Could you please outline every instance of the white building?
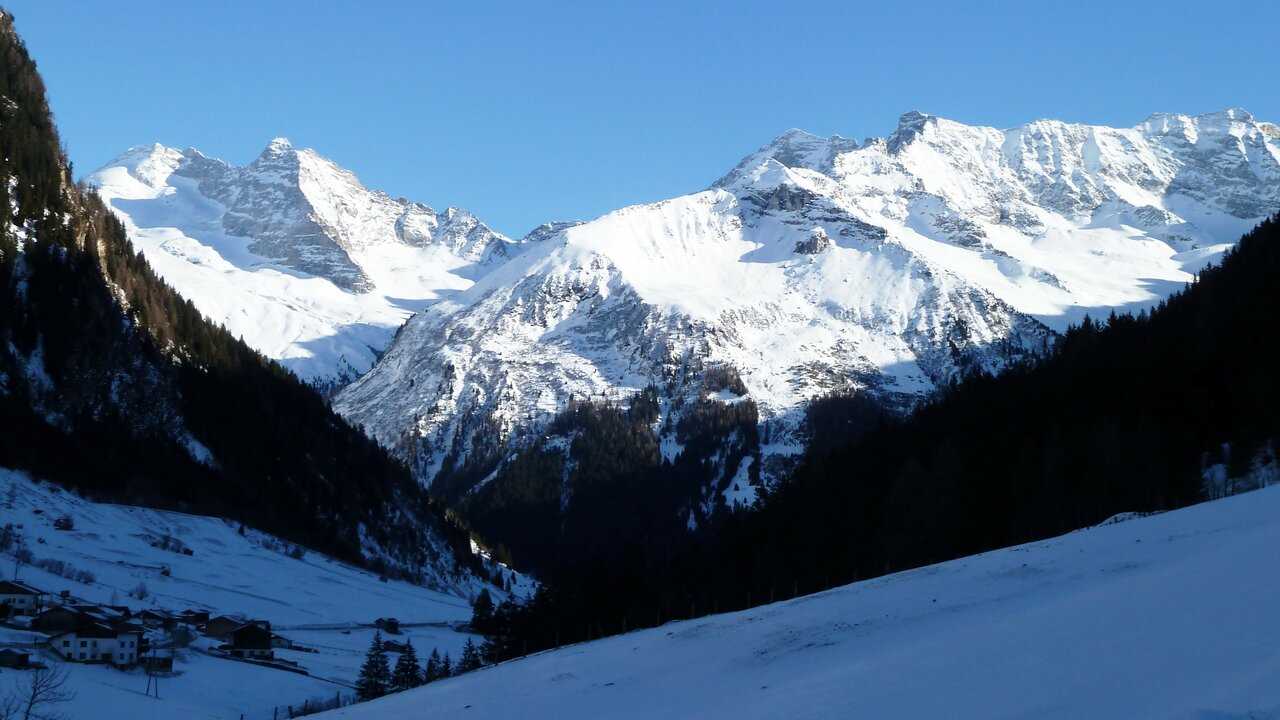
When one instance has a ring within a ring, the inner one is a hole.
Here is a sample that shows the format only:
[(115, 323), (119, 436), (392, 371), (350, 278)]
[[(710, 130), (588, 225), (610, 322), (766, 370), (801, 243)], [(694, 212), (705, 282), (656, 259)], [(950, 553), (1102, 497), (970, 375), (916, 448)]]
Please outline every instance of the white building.
[(46, 603), (47, 594), (27, 584), (16, 581), (0, 581), (0, 606), (8, 606), (13, 615), (33, 615), (38, 613)]
[(97, 663), (105, 663), (121, 666), (133, 665), (139, 661), (139, 647), (142, 636), (141, 629), (128, 625), (112, 627), (94, 622), (54, 636), (49, 641), (50, 647), (65, 659), (76, 662)]

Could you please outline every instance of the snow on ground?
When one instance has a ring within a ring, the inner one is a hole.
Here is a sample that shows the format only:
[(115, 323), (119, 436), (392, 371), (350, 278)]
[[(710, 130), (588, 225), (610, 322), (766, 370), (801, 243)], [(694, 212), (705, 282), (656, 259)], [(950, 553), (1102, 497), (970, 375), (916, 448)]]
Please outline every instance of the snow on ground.
[[(277, 628), (278, 632), (301, 646), (319, 651), (314, 653), (297, 650), (276, 650), (277, 657), (296, 662), (305, 667), (314, 676), (331, 679), (341, 683), (350, 683), (355, 679), (376, 631), (369, 627), (317, 629)], [(411, 642), (423, 663), (434, 648), (443, 655), (447, 652), (454, 661), (458, 660), (468, 637), (479, 643), (481, 638), (461, 633), (449, 627), (437, 625), (417, 625), (401, 628), (401, 634), (383, 636), (398, 643)], [(392, 653), (389, 661), (394, 665), (397, 655)]]
[[(160, 700), (146, 696), (147, 676), (139, 669), (122, 670), (99, 665), (61, 663), (50, 650), (37, 651), (32, 659), (69, 670), (68, 689), (75, 695), (72, 701), (56, 709), (70, 719), (97, 717), (112, 720), (158, 720), (217, 719), (274, 720), (274, 711), (287, 718), (287, 707), (301, 708), (304, 702), (335, 698), (336, 693), (350, 699), (354, 692), (352, 686), (375, 631), (369, 627), (346, 630), (284, 631), (284, 635), (318, 651), (275, 650), (277, 658), (296, 662), (311, 674), (307, 675), (216, 657), (194, 648), (177, 652), (174, 676), (160, 678)], [(445, 628), (406, 628), (401, 636), (388, 636), (400, 643), (409, 638), (424, 661), (433, 647), (457, 659), (468, 636)], [(25, 672), (5, 672), (0, 677), (0, 695), (26, 680)], [(0, 644), (7, 644), (7, 635), (19, 632), (0, 628)], [(394, 665), (398, 654), (391, 653), (388, 660)]]
[[(120, 670), (101, 665), (62, 664), (70, 672), (66, 688), (75, 696), (70, 702), (49, 709), (71, 719), (96, 718), (110, 720), (235, 720), (243, 715), (245, 720), (270, 720), (276, 706), (302, 705), (304, 701), (332, 697), (337, 692), (351, 693), (350, 689), (307, 676), (214, 657), (193, 651), (183, 652), (175, 664), (175, 676), (160, 678), (160, 699), (146, 696), (148, 676), (140, 669)], [(26, 681), (26, 672), (6, 671), (0, 677), (0, 693)], [(32, 657), (47, 664), (56, 663), (51, 652)]]
[(1111, 523), (1048, 540), (926, 567), (746, 611), (687, 621), (540, 654), (322, 716), (358, 720), (449, 717), (486, 718), (884, 718), (1160, 718), (1221, 720), (1280, 716), (1280, 572), (1280, 486), (1169, 513)]
[[(250, 530), (241, 535), (237, 524), (218, 518), (90, 502), (50, 483), (33, 481), (23, 473), (0, 469), (0, 524), (13, 524), (37, 564), (16, 565), (13, 554), (0, 555), (0, 571), (5, 579), (16, 577), (54, 595), (64, 590), (85, 601), (126, 605), (137, 611), (153, 606), (169, 610), (204, 609), (215, 615), (237, 613), (271, 622), (276, 632), (315, 652), (277, 649), (277, 657), (301, 665), (311, 676), (214, 657), (195, 647), (179, 652), (175, 677), (162, 679), (161, 700), (145, 697), (146, 678), (142, 671), (63, 663), (49, 650), (38, 649), (33, 659), (70, 669), (74, 702), (58, 709), (70, 718), (205, 718), (263, 720), (273, 717), (273, 709), (343, 693), (348, 696), (375, 631), (369, 624), (378, 617), (398, 617), (404, 624), (396, 641), (410, 640), (424, 658), (434, 647), (457, 658), (469, 636), (456, 628), (471, 617), (468, 600), (379, 576), (309, 551), (299, 560), (287, 554), (293, 547), (269, 535)], [(0, 628), (0, 647), (30, 647), (43, 641), (43, 634), (12, 628)], [(23, 673), (6, 671), (0, 678), (0, 696), (26, 679)], [(72, 518), (74, 530), (55, 530), (54, 521), (64, 516)], [(51, 560), (66, 563), (60, 574), (37, 565)], [(149, 591), (144, 599), (130, 593), (141, 584)], [(206, 647), (217, 644), (202, 637), (196, 645)]]
[[(470, 618), (469, 600), (400, 581), (380, 582), (377, 575), (311, 551), (298, 560), (287, 555), (292, 546), (269, 535), (248, 529), (242, 536), (237, 523), (219, 518), (88, 501), (51, 483), (34, 481), (24, 474), (0, 469), (0, 512), (4, 522), (14, 524), (37, 559), (61, 560), (74, 569), (91, 572), (96, 580), (88, 585), (28, 564), (20, 569), (20, 579), (53, 593), (65, 590), (92, 602), (127, 604), (139, 609), (154, 606), (172, 610), (207, 609), (217, 613), (242, 613), (283, 626), (368, 622), (388, 615), (406, 622), (463, 622)], [(74, 531), (55, 530), (52, 523), (63, 514), (72, 517)], [(129, 595), (142, 583), (149, 594), (144, 600)], [(161, 548), (168, 536), (170, 547), (191, 549), (192, 555)]]

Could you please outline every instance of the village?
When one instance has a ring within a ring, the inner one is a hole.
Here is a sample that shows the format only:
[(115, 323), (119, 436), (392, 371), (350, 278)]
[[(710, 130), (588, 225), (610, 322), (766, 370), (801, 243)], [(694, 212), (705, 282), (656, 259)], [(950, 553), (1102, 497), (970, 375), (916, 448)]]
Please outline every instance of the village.
[(470, 597), (481, 589), (444, 592), (337, 561), (224, 519), (94, 502), (22, 475), (0, 471), (0, 545), (0, 569), (0, 694), (42, 672), (67, 672), (74, 700), (59, 712), (68, 717), (197, 717), (260, 720), (296, 717), (322, 706), (354, 701), (359, 671), (376, 636), (392, 662), (411, 648), (424, 660), (435, 650), (459, 660), (468, 642), (480, 640), (469, 629)]
[(194, 645), (212, 655), (296, 668), (296, 662), (274, 658), (274, 648), (300, 649), (287, 638), (272, 632), (270, 621), (239, 616), (221, 615), (211, 617), (207, 611), (186, 610), (174, 612), (152, 607), (135, 611), (128, 606), (92, 604), (73, 598), (68, 591), (53, 595), (21, 581), (0, 581), (0, 622), (12, 629), (31, 631), (32, 646), (25, 650), (20, 646), (0, 648), (0, 667), (23, 668), (32, 665), (32, 653), (42, 648), (50, 650), (66, 662), (101, 663), (119, 667), (141, 666), (149, 672), (173, 672), (173, 650)]
[[(53, 594), (24, 581), (0, 579), (0, 671), (43, 671), (61, 663), (105, 667), (147, 677), (145, 694), (159, 698), (160, 679), (179, 677), (174, 658), (183, 652), (307, 676), (312, 673), (299, 661), (276, 655), (279, 650), (322, 656), (322, 650), (304, 645), (274, 631), (270, 620), (190, 609), (172, 611), (154, 607), (135, 609), (125, 605), (95, 604), (73, 596), (66, 590)], [(329, 679), (336, 687), (332, 697), (307, 698), (296, 704), (271, 707), (271, 718), (295, 717), (356, 702), (355, 684)], [(402, 634), (399, 621), (393, 618), (380, 618), (370, 623), (378, 638)], [(379, 641), (384, 652), (412, 652), (409, 639), (386, 638)], [(334, 629), (328, 631), (352, 635), (352, 629)]]

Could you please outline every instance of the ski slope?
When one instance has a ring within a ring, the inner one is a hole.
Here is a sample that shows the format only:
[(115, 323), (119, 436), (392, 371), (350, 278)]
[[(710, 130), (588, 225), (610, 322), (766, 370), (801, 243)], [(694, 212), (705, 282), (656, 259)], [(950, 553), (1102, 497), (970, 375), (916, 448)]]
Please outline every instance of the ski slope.
[(682, 622), (533, 656), (327, 715), (351, 720), (543, 718), (1160, 718), (1211, 720), (1280, 717), (1280, 488), (1274, 487), (1166, 514), (1114, 522), (1052, 539), (913, 570), (747, 611)]

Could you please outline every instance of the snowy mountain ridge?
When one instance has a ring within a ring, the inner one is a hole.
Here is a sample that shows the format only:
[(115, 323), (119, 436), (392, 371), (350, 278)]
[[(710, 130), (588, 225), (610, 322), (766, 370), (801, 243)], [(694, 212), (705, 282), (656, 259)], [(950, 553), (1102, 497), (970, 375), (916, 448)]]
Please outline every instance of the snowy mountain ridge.
[(586, 223), (562, 228), (462, 291), (411, 318), (379, 365), (336, 398), (340, 412), (410, 460), (424, 482), (466, 463), (496, 436), (516, 443), (536, 441), (543, 426), (572, 397), (624, 397), (652, 383), (660, 389), (667, 418), (709, 394), (699, 379), (711, 367), (732, 367), (761, 413), (763, 446), (751, 469), (769, 479), (771, 462), (800, 448), (801, 407), (809, 399), (830, 391), (860, 389), (904, 405), (971, 371), (995, 372), (1048, 346), (1055, 333), (1086, 315), (1147, 308), (1181, 287), (1261, 218), (1280, 207), (1280, 147), (1275, 130), (1238, 109), (1197, 116), (1156, 115), (1130, 129), (1038, 121), (1007, 130), (976, 127), (917, 112), (905, 113), (892, 135), (860, 142), (791, 130), (749, 156), (704, 192), (618, 210)]
[(277, 138), (250, 164), (237, 168), (193, 149), (182, 151), (158, 145), (134, 147), (88, 178), (125, 222), (133, 241), (163, 276), (197, 304), (201, 311), (310, 381), (338, 385), (368, 370), (406, 317), (442, 295), (467, 287), (475, 276), (512, 255), (516, 244), (458, 207), (437, 211), (428, 206), (365, 188), (354, 175), (310, 149), (297, 149), (285, 138)]

